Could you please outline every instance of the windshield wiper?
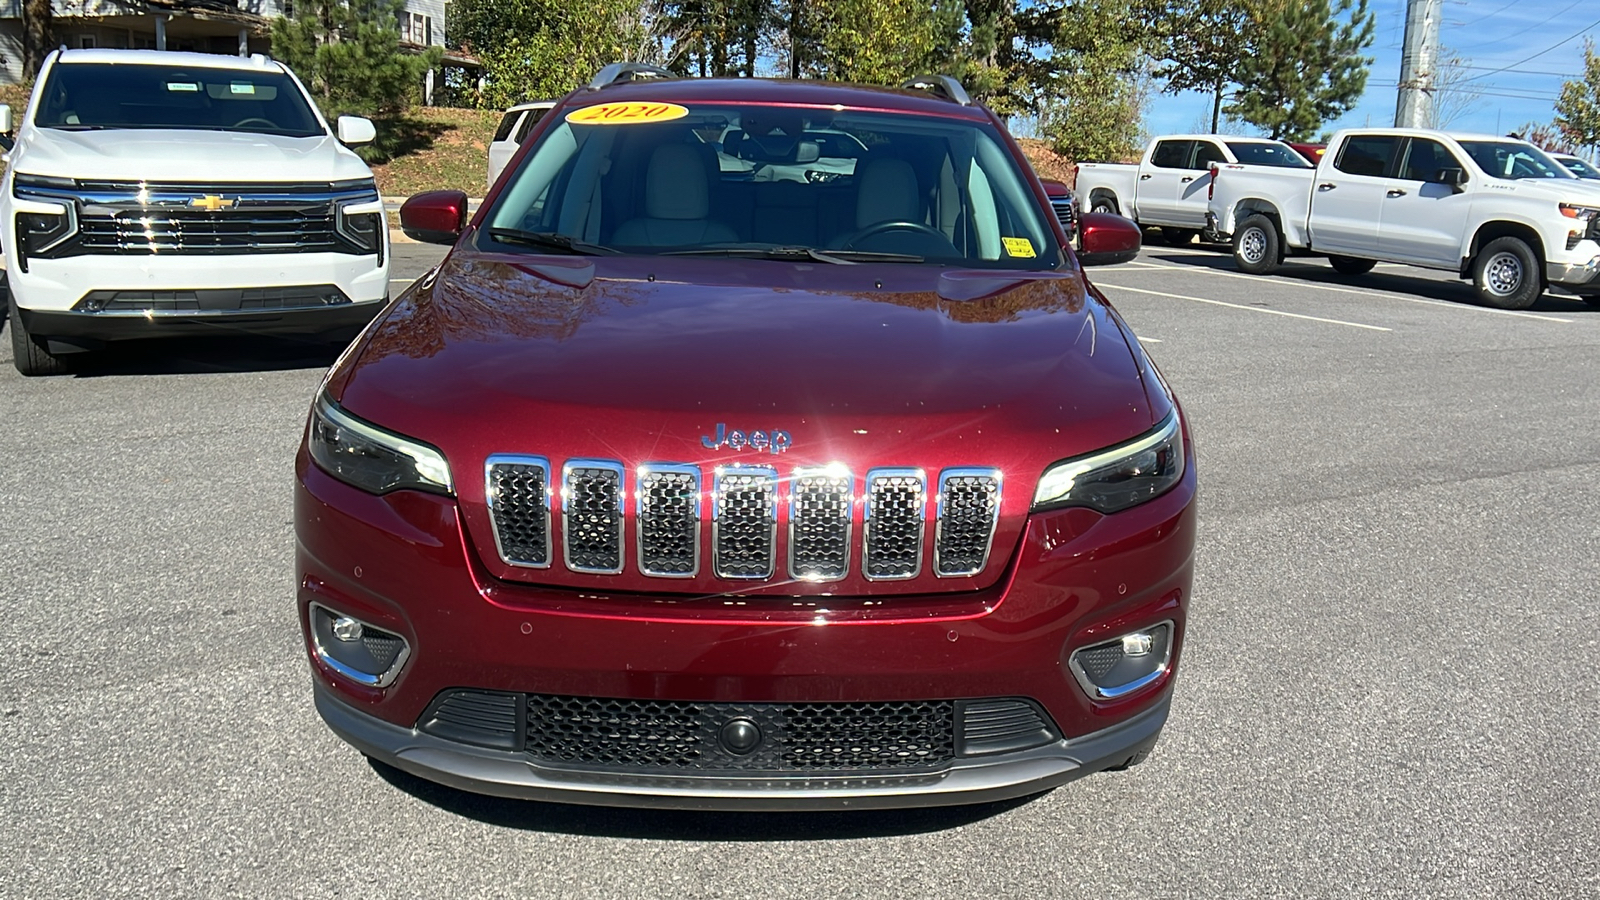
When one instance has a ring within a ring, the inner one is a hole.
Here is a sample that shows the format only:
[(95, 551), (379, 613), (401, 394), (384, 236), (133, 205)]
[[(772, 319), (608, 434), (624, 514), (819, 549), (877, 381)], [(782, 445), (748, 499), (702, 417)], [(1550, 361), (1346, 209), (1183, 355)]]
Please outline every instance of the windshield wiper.
[(577, 239), (571, 236), (554, 232), (536, 232), (507, 228), (489, 228), (489, 234), (496, 240), (507, 243), (516, 243), (543, 248), (560, 250), (579, 255), (614, 255), (620, 252), (614, 248)]
[(104, 130), (120, 126), (114, 126), (87, 124), (60, 124), (44, 126), (54, 130), (71, 131), (81, 131)]
[(746, 258), (783, 260), (794, 261), (810, 260), (839, 265), (852, 265), (865, 262), (921, 263), (925, 259), (918, 255), (847, 250), (822, 251), (814, 247), (788, 247), (756, 248), (745, 247), (723, 248), (699, 248), (688, 250), (668, 251), (661, 255), (707, 256), (730, 256)]

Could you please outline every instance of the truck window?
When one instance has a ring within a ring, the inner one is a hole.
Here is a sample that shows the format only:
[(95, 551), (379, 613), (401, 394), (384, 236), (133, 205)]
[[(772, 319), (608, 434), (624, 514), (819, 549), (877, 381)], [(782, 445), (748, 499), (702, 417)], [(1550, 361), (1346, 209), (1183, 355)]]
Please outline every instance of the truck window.
[(1163, 168), (1186, 168), (1194, 142), (1179, 140), (1159, 141), (1151, 155), (1151, 165)]
[(1462, 164), (1441, 144), (1433, 140), (1413, 137), (1410, 141), (1400, 177), (1405, 180), (1424, 182), (1438, 182), (1441, 169), (1462, 168)]
[(1389, 170), (1400, 140), (1399, 136), (1385, 135), (1370, 135), (1350, 137), (1341, 149), (1334, 166), (1340, 171), (1352, 175), (1383, 177)]
[(1271, 142), (1240, 141), (1227, 143), (1229, 148), (1240, 164), (1290, 168), (1313, 168), (1304, 158), (1286, 144)]
[(1227, 159), (1218, 145), (1208, 141), (1197, 141), (1193, 163), (1188, 167), (1194, 169), (1207, 170), (1212, 163), (1226, 163)]

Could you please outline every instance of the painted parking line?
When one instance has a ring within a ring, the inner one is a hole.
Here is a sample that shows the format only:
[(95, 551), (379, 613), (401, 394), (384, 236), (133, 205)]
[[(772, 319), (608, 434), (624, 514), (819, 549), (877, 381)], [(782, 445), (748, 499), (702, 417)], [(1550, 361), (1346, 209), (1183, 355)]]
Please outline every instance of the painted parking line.
[(1227, 277), (1355, 295), (1397, 300), (1458, 310), (1484, 313), (1560, 323), (1571, 324), (1574, 320), (1555, 316), (1510, 310), (1504, 310), (1411, 296), (1378, 289), (1363, 290), (1329, 285), (1282, 277), (1253, 275), (1242, 273), (1218, 271), (1208, 267), (1152, 264), (1151, 268), (1185, 272), (1200, 272), (1221, 277)]
[(1143, 343), (1153, 343), (1157, 344), (1163, 342), (1159, 339), (1140, 336), (1136, 338)]
[(1336, 319), (1306, 315), (1279, 310), (1245, 305), (1210, 299), (1111, 284), (1096, 279), (1095, 283), (1097, 287), (1209, 304), (1247, 311), (1288, 317), (1305, 320), (1383, 332), (1389, 332), (1394, 329), (1385, 327)]

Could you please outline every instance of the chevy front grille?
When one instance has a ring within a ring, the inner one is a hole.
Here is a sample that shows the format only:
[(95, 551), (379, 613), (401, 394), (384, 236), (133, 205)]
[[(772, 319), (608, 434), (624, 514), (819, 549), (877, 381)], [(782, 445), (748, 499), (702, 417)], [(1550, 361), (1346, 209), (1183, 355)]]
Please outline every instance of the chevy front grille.
[[(929, 477), (918, 468), (873, 468), (859, 481), (843, 467), (801, 467), (784, 474), (769, 466), (725, 466), (705, 470), (690, 464), (647, 462), (631, 472), (619, 460), (569, 459), (560, 467), (558, 492), (552, 490), (552, 465), (546, 457), (496, 454), (486, 464), (486, 495), (498, 555), (509, 566), (547, 568), (553, 556), (552, 513), (559, 492), (561, 561), (569, 571), (616, 575), (628, 568), (627, 552), (631, 541), (636, 571), (646, 576), (684, 579), (700, 575), (703, 540), (710, 540), (711, 573), (720, 580), (765, 581), (778, 577), (780, 506), (788, 511), (783, 546), (789, 580), (830, 583), (850, 576), (859, 550), (859, 574), (871, 581), (907, 580), (921, 575), (929, 525)], [(987, 566), (999, 518), (1002, 478), (994, 468), (951, 468), (940, 471), (933, 495), (933, 572), (940, 577), (976, 576)], [(631, 523), (625, 512), (630, 491), (634, 499)], [(702, 521), (709, 514), (710, 535), (704, 535)], [(856, 539), (858, 504), (861, 538)]]

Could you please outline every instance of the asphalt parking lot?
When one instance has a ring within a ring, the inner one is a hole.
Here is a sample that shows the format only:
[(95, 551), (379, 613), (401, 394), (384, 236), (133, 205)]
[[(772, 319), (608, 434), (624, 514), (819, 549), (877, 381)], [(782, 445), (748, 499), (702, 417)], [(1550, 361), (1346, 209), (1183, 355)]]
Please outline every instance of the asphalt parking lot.
[[(120, 352), (76, 377), (21, 379), (0, 341), (0, 584), (0, 896), (491, 897), (1592, 897), (1600, 895), (1600, 636), (1592, 624), (1600, 576), (1599, 309), (1552, 295), (1519, 314), (1473, 307), (1464, 283), (1396, 266), (1345, 279), (1319, 261), (1294, 262), (1271, 279), (1240, 275), (1217, 251), (1157, 247), (1093, 275), (1145, 342), (1191, 414), (1201, 473), (1202, 531), (1187, 653), (1169, 726), (1148, 762), (1126, 773), (1098, 775), (1028, 801), (963, 809), (870, 814), (742, 815), (622, 811), (519, 803), (463, 794), (369, 765), (317, 719), (292, 603), (291, 462), (309, 400), (333, 352), (313, 345), (261, 340), (193, 341)], [(398, 245), (395, 290), (442, 255), (442, 247)]]

